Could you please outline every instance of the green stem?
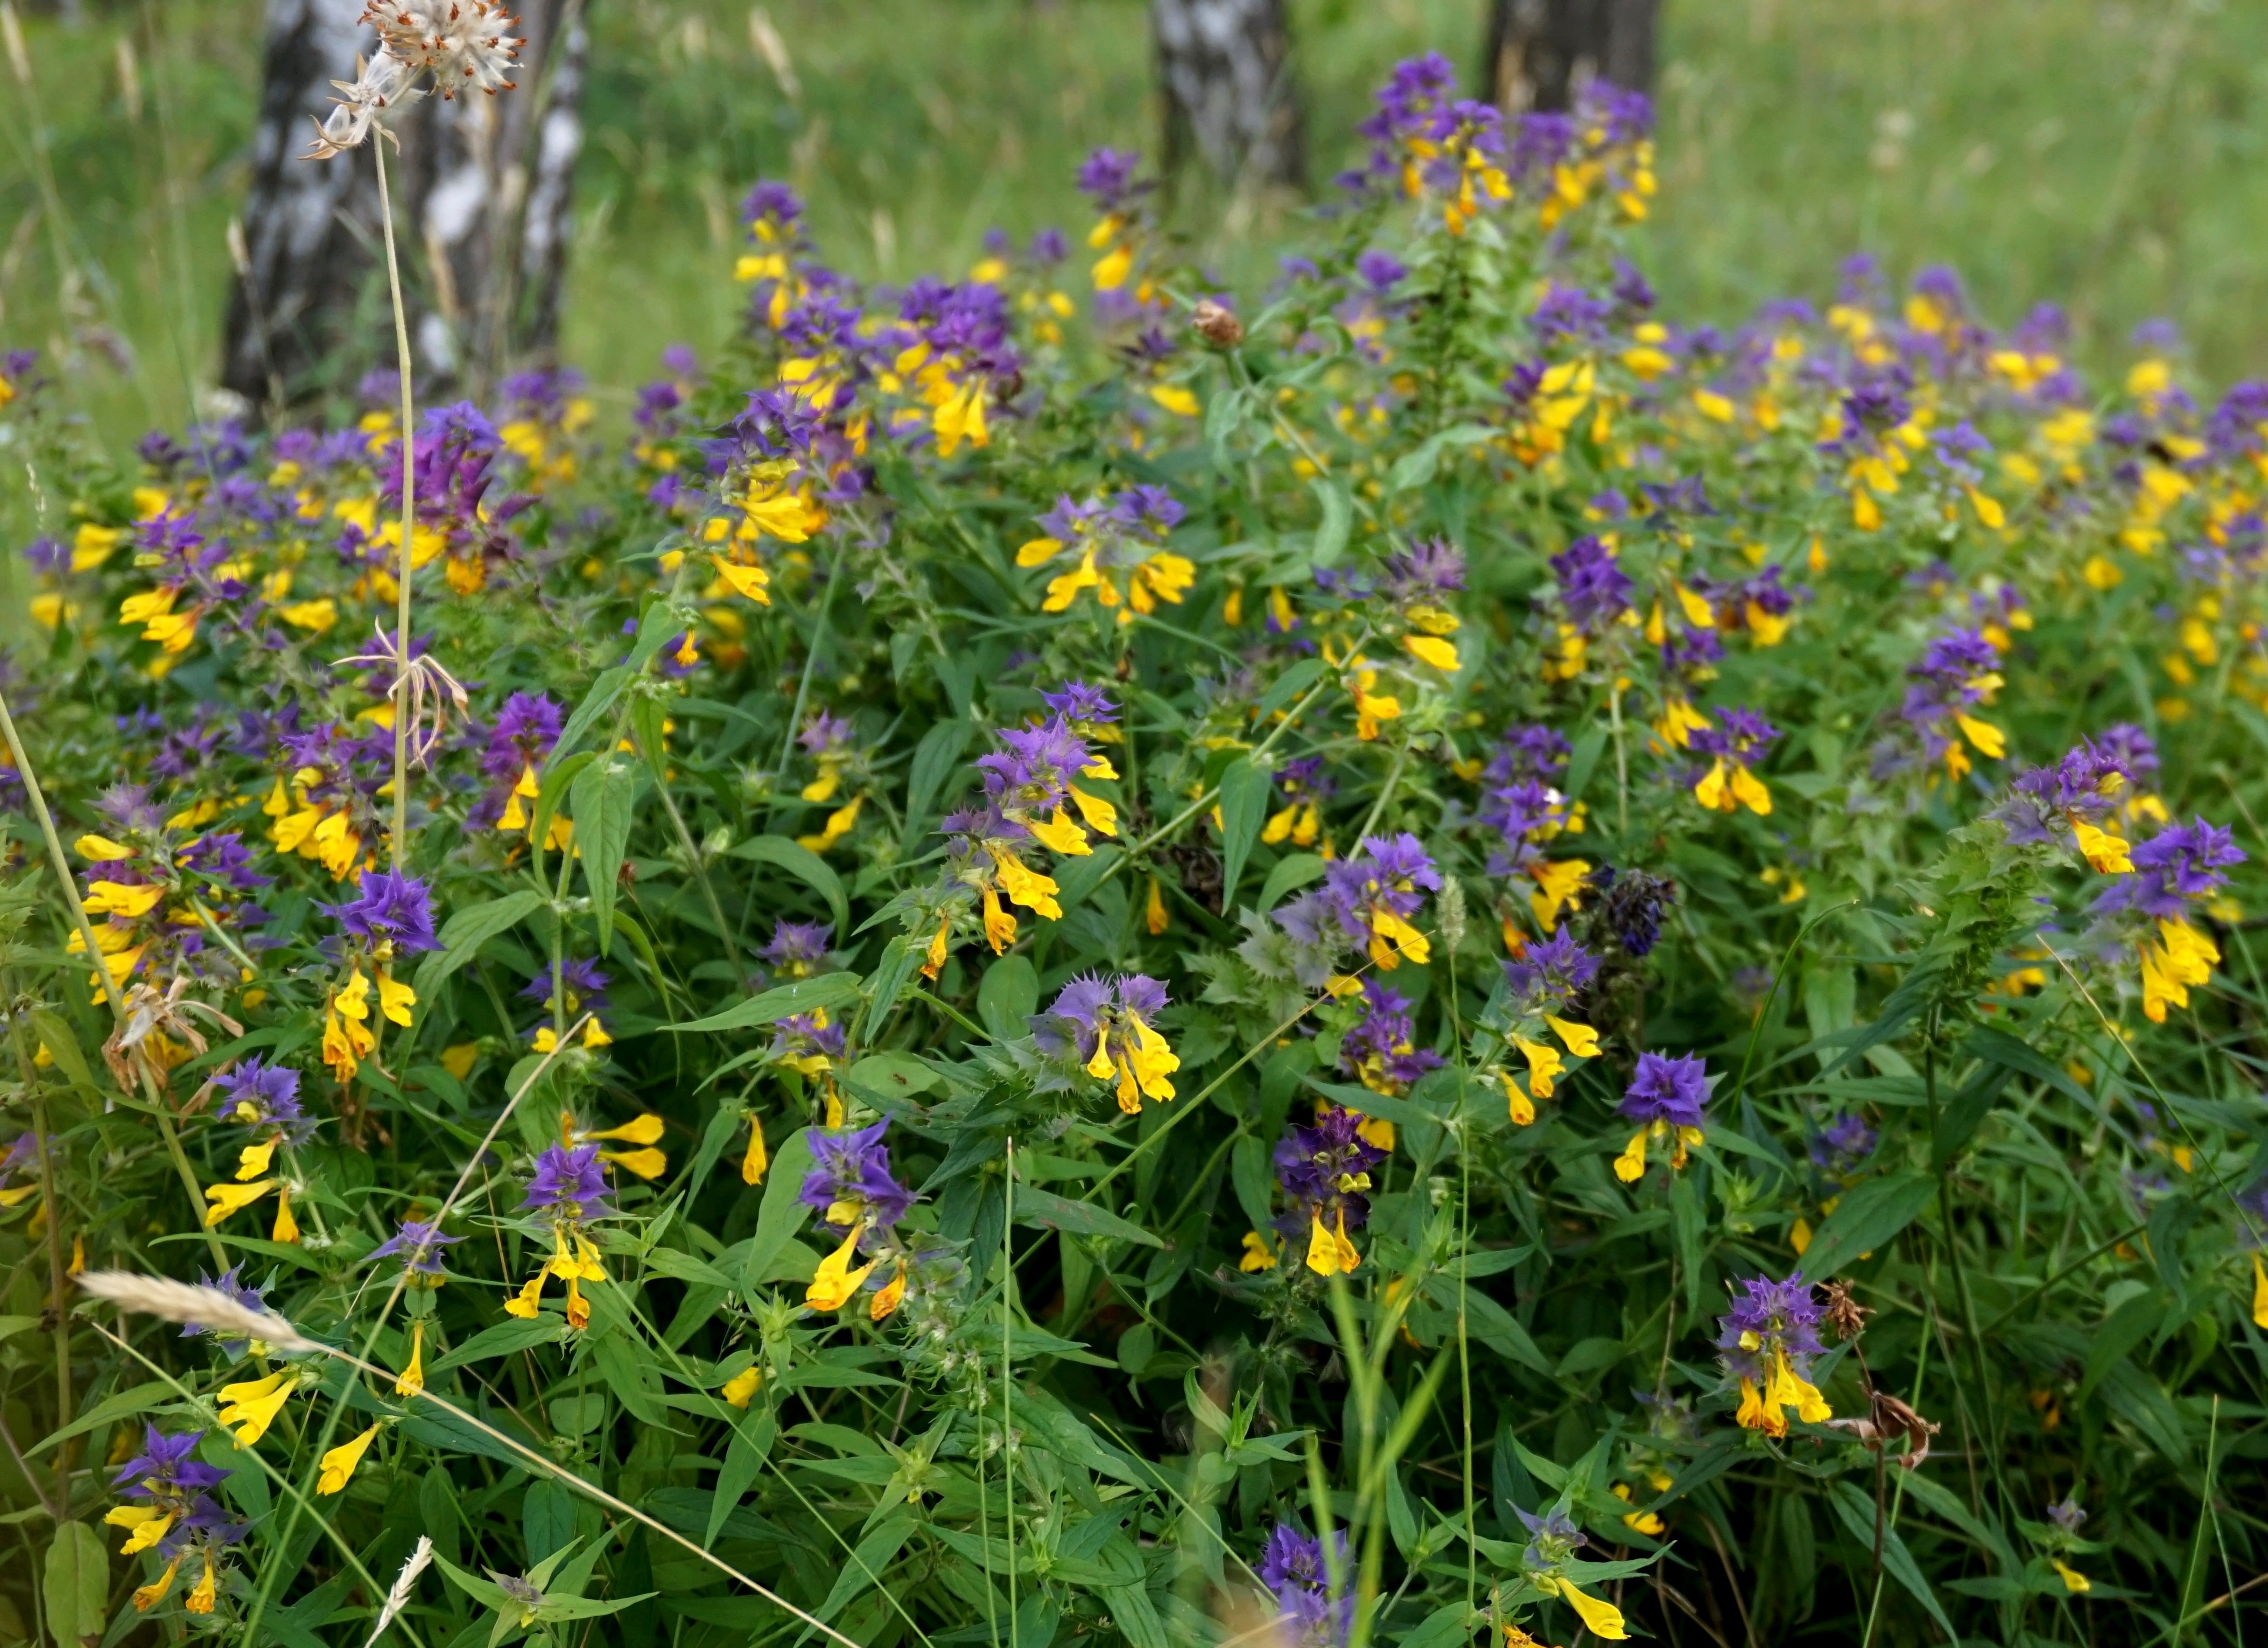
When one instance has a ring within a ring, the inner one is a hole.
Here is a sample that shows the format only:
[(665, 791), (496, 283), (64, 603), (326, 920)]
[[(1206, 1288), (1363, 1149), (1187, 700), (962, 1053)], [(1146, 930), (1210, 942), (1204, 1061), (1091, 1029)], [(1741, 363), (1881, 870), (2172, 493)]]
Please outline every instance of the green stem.
[(409, 701), (412, 556), (415, 493), (415, 446), (412, 360), (399, 269), (384, 151), (387, 135), (382, 126), (374, 131), (372, 143), (376, 164), (385, 252), (396, 342), (401, 421), (397, 442), (401, 470), (401, 510), (397, 570), (397, 673), (392, 694), (394, 703), (394, 820), (390, 853), (394, 872), (401, 874), (408, 850)]

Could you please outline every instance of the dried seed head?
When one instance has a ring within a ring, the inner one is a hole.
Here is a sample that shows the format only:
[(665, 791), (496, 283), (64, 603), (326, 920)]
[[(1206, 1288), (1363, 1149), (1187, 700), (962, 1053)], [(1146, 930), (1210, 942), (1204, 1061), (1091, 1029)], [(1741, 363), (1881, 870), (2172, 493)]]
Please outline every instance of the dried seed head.
[(1192, 317), (1192, 327), (1206, 342), (1221, 349), (1233, 349), (1244, 341), (1245, 331), (1239, 319), (1224, 305), (1210, 298), (1200, 300), (1195, 306)]
[(446, 100), (461, 90), (477, 89), (488, 92), (511, 88), (516, 49), (526, 41), (507, 32), (517, 24), (498, 0), (371, 0), (361, 18), (377, 29), (384, 50), (400, 60), (414, 75), (431, 71), (437, 89)]
[(325, 1348), (300, 1335), (287, 1321), (270, 1313), (252, 1309), (218, 1289), (118, 1270), (83, 1272), (76, 1281), (89, 1294), (111, 1300), (125, 1311), (152, 1315), (169, 1321), (198, 1324), (230, 1338), (258, 1339), (276, 1351), (314, 1351)]
[(1830, 1281), (1822, 1285), (1826, 1299), (1822, 1317), (1835, 1331), (1838, 1339), (1844, 1341), (1855, 1340), (1865, 1330), (1866, 1320), (1874, 1312), (1856, 1303), (1845, 1284)]

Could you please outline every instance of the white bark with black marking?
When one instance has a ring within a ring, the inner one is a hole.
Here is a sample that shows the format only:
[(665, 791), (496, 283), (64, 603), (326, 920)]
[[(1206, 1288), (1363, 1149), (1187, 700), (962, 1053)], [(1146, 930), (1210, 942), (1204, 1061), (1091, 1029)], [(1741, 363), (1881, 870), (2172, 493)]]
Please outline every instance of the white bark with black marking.
[(1152, 0), (1152, 13), (1161, 85), (1166, 103), (1166, 158), (1168, 169), (1178, 167), (1193, 147), (1217, 175), (1234, 186), (1302, 184), (1305, 172), (1301, 114), (1292, 73), (1290, 39), (1283, 0)]

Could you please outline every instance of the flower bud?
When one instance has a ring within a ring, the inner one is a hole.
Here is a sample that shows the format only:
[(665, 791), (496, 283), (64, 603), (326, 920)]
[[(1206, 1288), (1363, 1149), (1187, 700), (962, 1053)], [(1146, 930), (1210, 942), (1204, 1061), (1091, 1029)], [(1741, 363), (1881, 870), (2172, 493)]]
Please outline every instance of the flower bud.
[(1219, 349), (1233, 349), (1244, 342), (1245, 331), (1238, 318), (1224, 305), (1209, 298), (1200, 300), (1195, 306), (1192, 317), (1193, 328), (1208, 343)]

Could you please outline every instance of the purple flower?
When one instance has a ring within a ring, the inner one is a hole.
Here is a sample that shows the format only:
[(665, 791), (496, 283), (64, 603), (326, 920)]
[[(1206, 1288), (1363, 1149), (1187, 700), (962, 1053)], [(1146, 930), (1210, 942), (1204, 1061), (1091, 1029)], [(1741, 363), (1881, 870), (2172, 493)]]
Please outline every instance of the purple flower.
[(401, 1257), (406, 1273), (415, 1276), (438, 1277), (445, 1274), (441, 1249), (463, 1239), (441, 1233), (435, 1224), (404, 1218), (396, 1235), (373, 1249), (368, 1258), (374, 1260), (390, 1255)]
[(350, 935), (372, 945), (390, 942), (398, 954), (438, 948), (433, 929), (429, 893), (423, 882), (406, 874), (369, 869), (362, 876), (357, 899), (342, 905), (323, 907)]
[(2045, 1515), (2063, 1534), (2075, 1535), (2088, 1519), (2088, 1512), (2076, 1502), (2075, 1492), (2067, 1494), (2063, 1499), (2049, 1506)]
[(1809, 1379), (1809, 1358), (1823, 1350), (1817, 1331), (1821, 1313), (1800, 1269), (1780, 1283), (1762, 1276), (1743, 1281), (1744, 1296), (1736, 1296), (1729, 1311), (1719, 1318), (1720, 1331), (1717, 1344), (1728, 1373), (1762, 1386), (1771, 1375), (1771, 1351), (1778, 1350), (1799, 1379)]
[(846, 1231), (863, 1222), (868, 1232), (888, 1232), (912, 1205), (916, 1196), (892, 1176), (887, 1146), (882, 1141), (889, 1123), (887, 1118), (852, 1132), (814, 1132), (810, 1139), (816, 1166), (806, 1177), (799, 1191), (799, 1201), (820, 1212), (823, 1222), (839, 1231)]
[(215, 1487), (232, 1472), (195, 1460), (191, 1455), (205, 1433), (202, 1431), (170, 1436), (148, 1424), (142, 1452), (129, 1460), (114, 1478), (113, 1484), (126, 1497), (150, 1501), (163, 1492), (169, 1496)]
[(1506, 982), (1513, 995), (1528, 1006), (1549, 1009), (1565, 1003), (1591, 982), (1599, 970), (1599, 960), (1581, 945), (1563, 928), (1548, 939), (1530, 943), (1523, 955), (1503, 963)]
[(571, 1148), (561, 1144), (549, 1145), (538, 1158), (519, 1210), (549, 1211), (556, 1221), (578, 1222), (610, 1214), (609, 1192), (600, 1158), (600, 1145), (593, 1142)]
[(2135, 874), (2115, 882), (2095, 903), (2097, 912), (2130, 908), (2154, 917), (2170, 918), (2180, 915), (2189, 901), (2203, 898), (2228, 885), (2224, 870), (2246, 862), (2246, 854), (2234, 844), (2233, 833), (2198, 817), (2190, 825), (2176, 825), (2129, 850)]
[(540, 766), (557, 740), (563, 727), (563, 708), (547, 695), (514, 692), (507, 697), (490, 732), (481, 761), (482, 772), (493, 780), (516, 780), (527, 767)]
[(1565, 551), (1550, 558), (1550, 568), (1558, 585), (1561, 600), (1572, 621), (1586, 629), (1596, 629), (1615, 620), (1628, 608), (1632, 583), (1599, 538), (1587, 535), (1575, 541)]
[(1462, 551), (1444, 536), (1418, 541), (1388, 556), (1384, 563), (1382, 589), (1390, 598), (1403, 603), (1426, 603), (1465, 588), (1466, 562)]
[(1042, 703), (1059, 718), (1075, 728), (1115, 723), (1119, 711), (1106, 690), (1076, 680), (1065, 683), (1055, 692), (1041, 694)]
[(1104, 147), (1094, 150), (1079, 167), (1075, 179), (1076, 187), (1093, 201), (1098, 211), (1114, 216), (1119, 213), (1134, 197), (1145, 191), (1148, 185), (1138, 183), (1136, 175), (1140, 161), (1137, 152)]
[(1554, 1570), (1565, 1563), (1574, 1551), (1587, 1544), (1587, 1539), (1565, 1511), (1556, 1507), (1541, 1515), (1532, 1513), (1514, 1505), (1515, 1512), (1531, 1537), (1522, 1554), (1523, 1563), (1532, 1570)]
[(2097, 820), (2114, 809), (2117, 792), (2130, 776), (2118, 755), (2103, 747), (2083, 740), (2053, 765), (2028, 769), (2011, 783), (2011, 794), (1987, 814), (2005, 824), (2011, 844), (2035, 844), (2059, 838), (2060, 830), (2075, 820)]
[(1857, 1113), (1840, 1114), (1812, 1139), (1808, 1154), (1814, 1165), (1835, 1178), (1847, 1180), (1858, 1173), (1879, 1142), (1876, 1129)]
[(1414, 1026), (1410, 999), (1373, 980), (1365, 980), (1362, 988), (1366, 1013), (1342, 1039), (1339, 1066), (1373, 1091), (1391, 1096), (1403, 1094), (1427, 1072), (1443, 1065), (1439, 1053), (1413, 1047)]
[(1734, 761), (1745, 764), (1757, 761), (1781, 733), (1760, 717), (1743, 708), (1732, 706), (1719, 712), (1719, 725), (1692, 732), (1689, 747), (1700, 755)]
[(267, 1063), (257, 1055), (213, 1079), (225, 1097), (222, 1111), (228, 1120), (255, 1126), (300, 1122), (304, 1114), (298, 1093), (300, 1073), (293, 1068)]
[(1329, 1226), (1336, 1215), (1344, 1212), (1345, 1228), (1359, 1228), (1367, 1221), (1369, 1172), (1385, 1160), (1388, 1152), (1361, 1136), (1365, 1116), (1342, 1106), (1326, 1105), (1312, 1125), (1292, 1127), (1274, 1148), (1273, 1159), (1279, 1184), (1298, 1206), (1278, 1225), (1287, 1237), (1302, 1233), (1316, 1220)]
[[(608, 1004), (606, 992), (610, 978), (589, 958), (571, 958), (564, 960), (560, 970), (560, 982), (565, 992), (564, 1012), (572, 1016), (588, 1008), (595, 1014), (603, 1015)], [(553, 975), (548, 969), (534, 977), (519, 993), (521, 998), (541, 1003), (548, 1009), (555, 1008)]]
[(1330, 1578), (1332, 1563), (1326, 1560), (1322, 1540), (1303, 1535), (1289, 1523), (1279, 1523), (1270, 1537), (1258, 1565), (1257, 1575), (1277, 1601), (1287, 1635), (1287, 1648), (1337, 1648), (1350, 1638), (1354, 1600), (1345, 1531), (1334, 1529), (1332, 1555), (1339, 1571), (1339, 1589), (1335, 1594)]
[(831, 923), (779, 921), (761, 954), (767, 966), (788, 977), (804, 977), (827, 959), (832, 931)]
[(1374, 249), (1361, 254), (1355, 265), (1355, 274), (1377, 297), (1384, 298), (1410, 274), (1407, 266), (1388, 254)]
[(1649, 1052), (1640, 1054), (1635, 1072), (1617, 1108), (1619, 1115), (1644, 1125), (1660, 1121), (1677, 1127), (1700, 1128), (1704, 1123), (1703, 1108), (1709, 1098), (1709, 1082), (1704, 1060), (1698, 1056), (1668, 1056)]

